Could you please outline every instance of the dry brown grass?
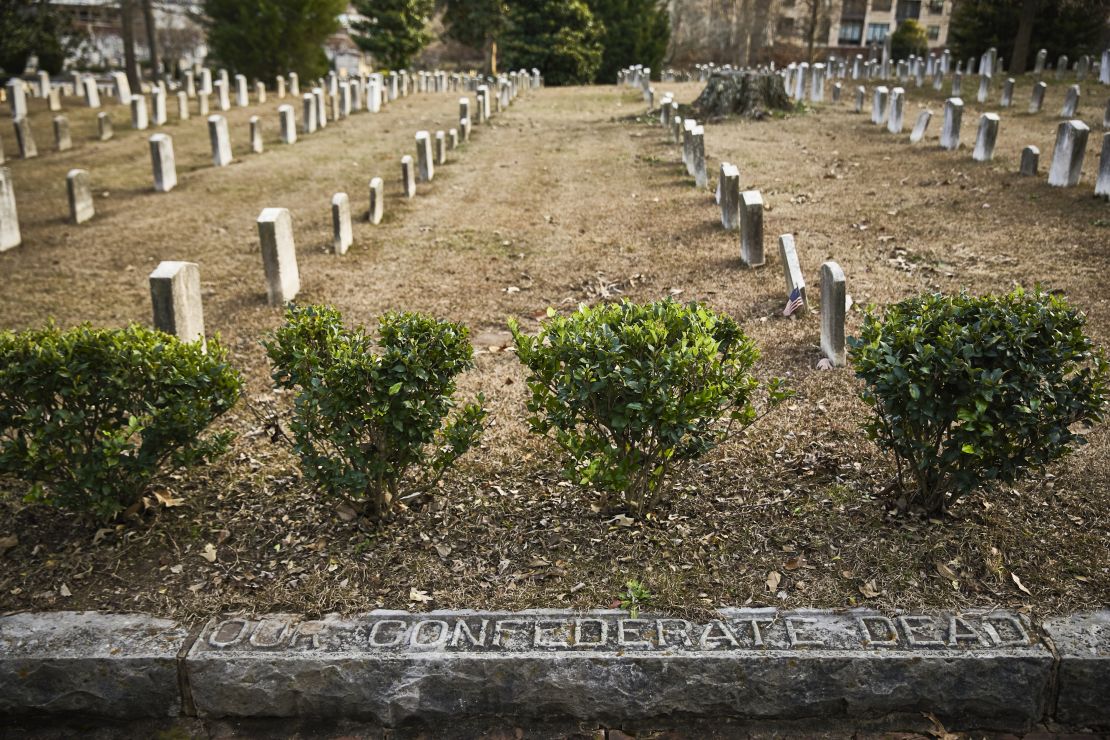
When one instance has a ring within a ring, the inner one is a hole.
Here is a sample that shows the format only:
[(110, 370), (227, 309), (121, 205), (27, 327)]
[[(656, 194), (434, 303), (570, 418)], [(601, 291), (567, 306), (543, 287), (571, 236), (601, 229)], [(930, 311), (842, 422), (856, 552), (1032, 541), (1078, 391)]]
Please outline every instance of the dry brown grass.
[[(721, 605), (841, 606), (862, 602), (885, 608), (1032, 606), (1043, 614), (1110, 602), (1109, 436), (1099, 428), (1088, 447), (1029, 483), (972, 497), (942, 523), (895, 517), (873, 495), (892, 467), (859, 432), (865, 411), (850, 371), (817, 372), (819, 322), (782, 319), (783, 283), (774, 237), (795, 233), (803, 270), (814, 286), (821, 261), (838, 260), (857, 304), (890, 302), (924, 290), (998, 291), (1039, 282), (1063, 292), (1089, 315), (1093, 335), (1105, 346), (1110, 330), (1106, 293), (1110, 208), (1090, 196), (1097, 157), (1089, 151), (1082, 187), (1063, 191), (1015, 174), (1021, 147), (1037, 143), (1047, 168), (1057, 119), (1024, 114), (1026, 83), (1003, 119), (995, 163), (978, 165), (969, 159), (978, 108), (965, 98), (965, 147), (955, 154), (938, 150), (939, 97), (909, 87), (908, 122), (926, 100), (937, 110), (926, 145), (912, 146), (852, 113), (848, 102), (780, 120), (711, 122), (705, 130), (712, 174), (721, 158), (740, 165), (742, 186), (763, 191), (768, 265), (754, 271), (740, 267), (738, 237), (721, 231), (711, 191), (696, 191), (659, 127), (642, 120), (639, 96), (616, 88), (552, 89), (528, 95), (459, 151), (412, 203), (400, 203), (398, 159), (412, 150), (414, 131), (454, 126), (457, 95), (408, 97), (377, 116), (361, 114), (287, 148), (276, 141), (276, 100), (265, 106), (266, 154), (246, 154), (246, 110), (230, 114), (236, 165), (212, 169), (202, 119), (171, 125), (182, 183), (168, 196), (151, 192), (146, 137), (127, 130), (123, 108), (113, 109), (118, 139), (92, 144), (92, 114), (70, 110), (77, 150), (12, 164), (25, 244), (1, 256), (0, 326), (25, 328), (54, 315), (61, 324), (149, 322), (148, 274), (162, 258), (200, 262), (209, 333), (219, 332), (248, 380), (248, 400), (226, 422), (242, 433), (230, 456), (168, 484), (186, 504), (104, 529), (70, 514), (21, 506), (19, 485), (8, 485), (0, 534), (19, 534), (0, 571), (0, 608), (137, 608), (196, 620), (219, 610), (359, 611), (372, 607), (608, 607), (627, 578), (643, 579), (662, 610), (685, 614)], [(673, 481), (677, 501), (656, 519), (626, 527), (590, 510), (592, 495), (558, 479), (559, 461), (549, 446), (526, 432), (523, 376), (513, 354), (500, 349), (505, 318), (516, 314), (530, 327), (548, 305), (565, 308), (617, 294), (636, 300), (697, 299), (736, 317), (764, 351), (758, 374), (789, 376), (798, 397)], [(269, 442), (248, 406), (286, 405), (272, 393), (260, 338), (281, 320), (266, 304), (254, 219), (268, 205), (292, 210), (305, 301), (333, 303), (352, 321), (367, 323), (387, 309), (421, 310), (463, 322), (484, 337), (462, 393), (488, 397), (493, 425), (434, 502), (380, 529), (345, 521), (300, 478), (294, 458)], [(356, 215), (365, 211), (367, 181), (378, 174), (387, 180), (386, 222), (376, 227), (356, 221), (354, 247), (344, 259), (329, 254), (331, 193), (348, 191)], [(81, 228), (65, 224), (64, 172), (79, 165), (92, 172), (99, 215)], [(1097, 85), (1084, 85), (1085, 112), (1095, 134), (1101, 117)], [(37, 109), (32, 119), (44, 152), (49, 116)], [(691, 102), (699, 86), (656, 84)], [(1051, 86), (1045, 111), (1058, 109), (1063, 87)], [(207, 542), (219, 545), (213, 565), (198, 554)], [(1010, 574), (1017, 573), (1033, 596), (1018, 591)], [(772, 570), (782, 577), (773, 593), (766, 584)]]

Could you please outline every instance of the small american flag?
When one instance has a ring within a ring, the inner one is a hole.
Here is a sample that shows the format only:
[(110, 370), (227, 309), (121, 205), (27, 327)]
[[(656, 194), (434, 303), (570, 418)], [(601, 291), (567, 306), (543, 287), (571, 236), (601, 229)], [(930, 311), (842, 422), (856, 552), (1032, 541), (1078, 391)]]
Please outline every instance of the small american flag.
[(794, 288), (789, 296), (788, 301), (783, 311), (783, 315), (787, 317), (792, 315), (804, 306), (804, 301), (801, 290), (800, 288)]

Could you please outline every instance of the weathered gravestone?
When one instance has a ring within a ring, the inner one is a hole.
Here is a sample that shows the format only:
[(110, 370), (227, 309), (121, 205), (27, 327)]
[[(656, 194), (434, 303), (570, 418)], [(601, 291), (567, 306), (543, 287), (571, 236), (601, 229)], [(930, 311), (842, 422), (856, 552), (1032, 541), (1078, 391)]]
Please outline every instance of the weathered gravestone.
[(267, 282), (267, 295), (269, 306), (281, 306), (294, 299), (299, 291), (300, 283), (290, 213), (286, 208), (265, 208), (257, 220), (264, 270)]
[(904, 118), (904, 106), (905, 92), (902, 87), (896, 87), (891, 91), (887, 116), (887, 126), (889, 133), (898, 134), (902, 133)]
[(730, 163), (721, 163), (718, 188), (720, 195), (719, 199), (722, 226), (730, 231), (740, 228), (740, 173), (738, 167)]
[(73, 169), (68, 172), (66, 180), (70, 219), (75, 224), (81, 224), (91, 219), (95, 213), (88, 170), (81, 169)]
[(162, 261), (149, 276), (154, 328), (176, 337), (183, 342), (205, 341), (205, 333), (199, 267), (195, 263), (180, 261)]
[(317, 129), (317, 119), (316, 121), (317, 109), (316, 100), (313, 94), (307, 92), (303, 97), (302, 131), (307, 134), (314, 133)]
[(1077, 113), (1081, 92), (1079, 85), (1072, 85), (1067, 90), (1064, 103), (1060, 113), (1060, 117), (1067, 118), (1073, 118)]
[(846, 318), (846, 279), (840, 266), (835, 261), (828, 261), (821, 265), (821, 337), (820, 341), (822, 354), (836, 367), (843, 367), (846, 363), (845, 324)]
[(21, 243), (21, 236), (10, 168), (0, 166), (0, 252), (16, 247)]
[(149, 127), (149, 123), (145, 96), (141, 95), (133, 95), (130, 102), (131, 110), (131, 124), (133, 129), (138, 130), (145, 130)]
[(368, 221), (372, 224), (379, 224), (382, 220), (384, 208), (384, 185), (383, 180), (379, 177), (373, 177), (369, 183), (369, 200)]
[(98, 114), (97, 122), (98, 124), (98, 140), (105, 141), (112, 139), (114, 134), (110, 115), (106, 112), (102, 112)]
[(802, 306), (798, 313), (804, 313), (808, 311), (808, 301), (806, 295), (806, 286), (801, 270), (793, 234), (784, 234), (779, 237), (779, 246), (780, 258), (783, 268), (786, 287), (786, 293), (788, 300), (796, 288), (800, 292)]
[(953, 97), (946, 100), (944, 108), (944, 119), (940, 142), (941, 148), (951, 151), (957, 149), (960, 143), (960, 133), (964, 104), (960, 98)]
[(1038, 82), (1034, 84), (1031, 95), (1031, 99), (1029, 109), (1029, 113), (1039, 113), (1042, 109), (1047, 88), (1047, 84), (1043, 82)]
[(424, 183), (432, 181), (434, 177), (434, 164), (431, 138), (428, 131), (418, 131), (415, 136), (417, 165), (418, 169), (418, 177), (419, 181)]
[(992, 160), (997, 139), (1000, 119), (996, 113), (985, 113), (981, 116), (975, 145), (972, 156), (975, 161), (984, 162)]
[(402, 187), (402, 192), (405, 198), (413, 198), (416, 194), (416, 185), (414, 167), (414, 161), (411, 155), (404, 155), (401, 159)]
[(229, 165), (232, 160), (232, 154), (226, 117), (216, 114), (211, 116), (207, 119), (213, 162), (214, 166), (221, 167)]
[(15, 119), (13, 123), (16, 139), (21, 159), (27, 159), (35, 157), (38, 155), (37, 148), (30, 125), (29, 119), (25, 117)]
[(55, 144), (55, 149), (60, 152), (70, 150), (73, 146), (68, 119), (64, 116), (59, 115), (52, 119)]
[(1036, 176), (1038, 172), (1039, 158), (1040, 152), (1038, 147), (1030, 145), (1024, 148), (1021, 155), (1019, 174), (1023, 176)]
[(164, 134), (154, 134), (149, 140), (152, 162), (152, 168), (155, 192), (168, 192), (176, 186), (177, 180), (174, 151), (171, 136)]
[(1095, 195), (1105, 199), (1110, 199), (1110, 132), (1102, 134), (1102, 144), (1100, 154), (1098, 172), (1095, 189)]
[(337, 255), (345, 255), (353, 241), (353, 237), (349, 199), (346, 193), (341, 192), (334, 195), (331, 201), (331, 208), (333, 231), (333, 252)]
[(764, 248), (763, 217), (763, 201), (759, 191), (743, 191), (740, 198), (741, 261), (748, 267), (759, 267), (765, 263)]
[(1071, 187), (1078, 184), (1081, 174), (1089, 132), (1087, 125), (1078, 119), (1059, 123), (1053, 156), (1048, 175), (1048, 184), (1057, 187)]
[(919, 114), (916, 120), (910, 136), (910, 143), (917, 143), (923, 140), (933, 113), (929, 110), (922, 110)]

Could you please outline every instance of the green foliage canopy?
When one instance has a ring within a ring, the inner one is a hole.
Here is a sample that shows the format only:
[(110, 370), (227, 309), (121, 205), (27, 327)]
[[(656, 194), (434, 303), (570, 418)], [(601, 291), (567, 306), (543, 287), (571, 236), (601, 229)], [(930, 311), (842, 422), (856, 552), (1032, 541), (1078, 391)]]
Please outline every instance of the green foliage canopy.
[(928, 514), (938, 514), (975, 489), (992, 482), (1012, 483), (1026, 473), (1063, 456), (1072, 445), (1086, 442), (1078, 426), (1101, 419), (1107, 396), (1107, 363), (1083, 331), (1086, 319), (1061, 298), (1040, 291), (1028, 294), (1018, 289), (1004, 296), (926, 295), (905, 300), (888, 308), (884, 317), (868, 311), (858, 338), (850, 340), (855, 374), (866, 382), (861, 396), (875, 411), (866, 429), (879, 445), (891, 452), (913, 480), (912, 486), (903, 485), (908, 504), (919, 506)]
[(271, 82), (276, 75), (293, 71), (305, 79), (318, 77), (327, 71), (328, 64), (323, 45), (327, 38), (339, 28), (338, 15), (347, 8), (345, 0), (204, 0), (203, 6), (209, 46), (217, 61), (236, 73)]
[(276, 387), (297, 391), (291, 429), (304, 474), (325, 492), (349, 500), (375, 519), (385, 517), (397, 503), (402, 486), (414, 468), (424, 475), (424, 481), (413, 484), (420, 491), (432, 485), (479, 438), (486, 414), (480, 402), (466, 405), (450, 422), (443, 423), (454, 404), (457, 375), (472, 367), (472, 349), (466, 327), (413, 313), (389, 313), (380, 318), (378, 346), (361, 328), (347, 329), (338, 310), (324, 306), (289, 307), (285, 324), (264, 343), (274, 367), (272, 374)]
[(928, 49), (928, 41), (926, 31), (916, 20), (908, 19), (902, 21), (892, 35), (891, 40), (891, 55), (893, 59), (904, 59), (911, 55), (924, 56)]
[(547, 84), (556, 85), (587, 84), (593, 80), (601, 64), (603, 50), (601, 41), (603, 29), (593, 16), (588, 6), (581, 0), (535, 0), (531, 2), (513, 2), (510, 7), (504, 46), (504, 57), (507, 69), (526, 69), (539, 68)]
[[(747, 426), (757, 419), (752, 400), (758, 384), (750, 372), (759, 352), (731, 317), (716, 314), (696, 303), (684, 305), (668, 300), (649, 304), (622, 303), (583, 307), (566, 318), (550, 312), (537, 337), (524, 336), (515, 321), (509, 322), (519, 358), (528, 370), (530, 425), (534, 433), (551, 435), (570, 457), (564, 474), (581, 485), (592, 485), (609, 494), (617, 494), (628, 512), (641, 516), (653, 510), (662, 498), (664, 481), (669, 471), (682, 461), (696, 459), (727, 437), (734, 425)], [(786, 397), (777, 380), (768, 385), (772, 404)]]
[(55, 74), (61, 72), (68, 51), (75, 47), (78, 41), (74, 31), (60, 11), (47, 0), (3, 0), (0, 4), (0, 72), (9, 77), (21, 75), (32, 55), (37, 55), (39, 69)]
[(170, 335), (135, 325), (123, 330), (99, 329), (85, 325), (64, 331), (53, 325), (20, 333), (0, 332), (0, 472), (33, 484), (28, 499), (93, 513), (105, 519), (138, 502), (154, 477), (165, 470), (203, 461), (223, 452), (231, 438), (230, 431), (200, 437), (208, 425), (234, 405), (241, 392), (241, 378), (227, 363), (226, 353), (215, 338), (208, 341), (206, 352), (199, 342), (183, 343)]
[[(1067, 54), (1074, 61), (1081, 54), (1099, 54), (1110, 6), (1110, 0), (1038, 0), (1032, 25), (1032, 34), (1025, 69), (1030, 69), (1037, 52), (1042, 48), (1047, 50), (1050, 63), (1054, 64), (1059, 55)], [(948, 40), (954, 54), (959, 58), (978, 56), (995, 46), (1003, 56), (1011, 54), (1017, 34), (1024, 0), (960, 0), (953, 11)]]
[(619, 70), (634, 64), (642, 64), (651, 68), (653, 78), (658, 80), (670, 37), (670, 17), (665, 3), (660, 0), (586, 0), (595, 18), (604, 29), (601, 38), (603, 49), (602, 60), (595, 79), (600, 82), (615, 83)]
[(433, 0), (356, 0), (355, 7), (366, 19), (353, 24), (353, 38), (361, 49), (373, 55), (378, 65), (391, 69), (402, 69), (408, 67), (413, 59), (430, 41), (431, 37), (425, 29), (433, 9)]

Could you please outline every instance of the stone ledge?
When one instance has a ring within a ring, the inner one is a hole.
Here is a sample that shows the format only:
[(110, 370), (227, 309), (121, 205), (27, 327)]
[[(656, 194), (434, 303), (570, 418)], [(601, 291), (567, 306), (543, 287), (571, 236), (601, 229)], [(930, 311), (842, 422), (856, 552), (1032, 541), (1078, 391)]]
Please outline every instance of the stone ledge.
[(79, 713), (119, 718), (188, 715), (203, 717), (340, 717), (389, 724), (503, 716), (525, 719), (565, 718), (614, 722), (672, 717), (729, 717), (752, 720), (803, 720), (872, 723), (886, 719), (894, 729), (929, 711), (950, 729), (1024, 731), (1046, 718), (1055, 705), (1059, 721), (1078, 726), (1107, 725), (1110, 611), (1049, 621), (1043, 636), (1025, 616), (1002, 611), (886, 615), (871, 611), (783, 611), (771, 609), (723, 609), (716, 619), (700, 623), (649, 614), (633, 619), (622, 611), (432, 612), (420, 614), (388, 611), (312, 620), (289, 614), (212, 620), (192, 643), (183, 626), (146, 616), (66, 612), (0, 617), (0, 714)]

